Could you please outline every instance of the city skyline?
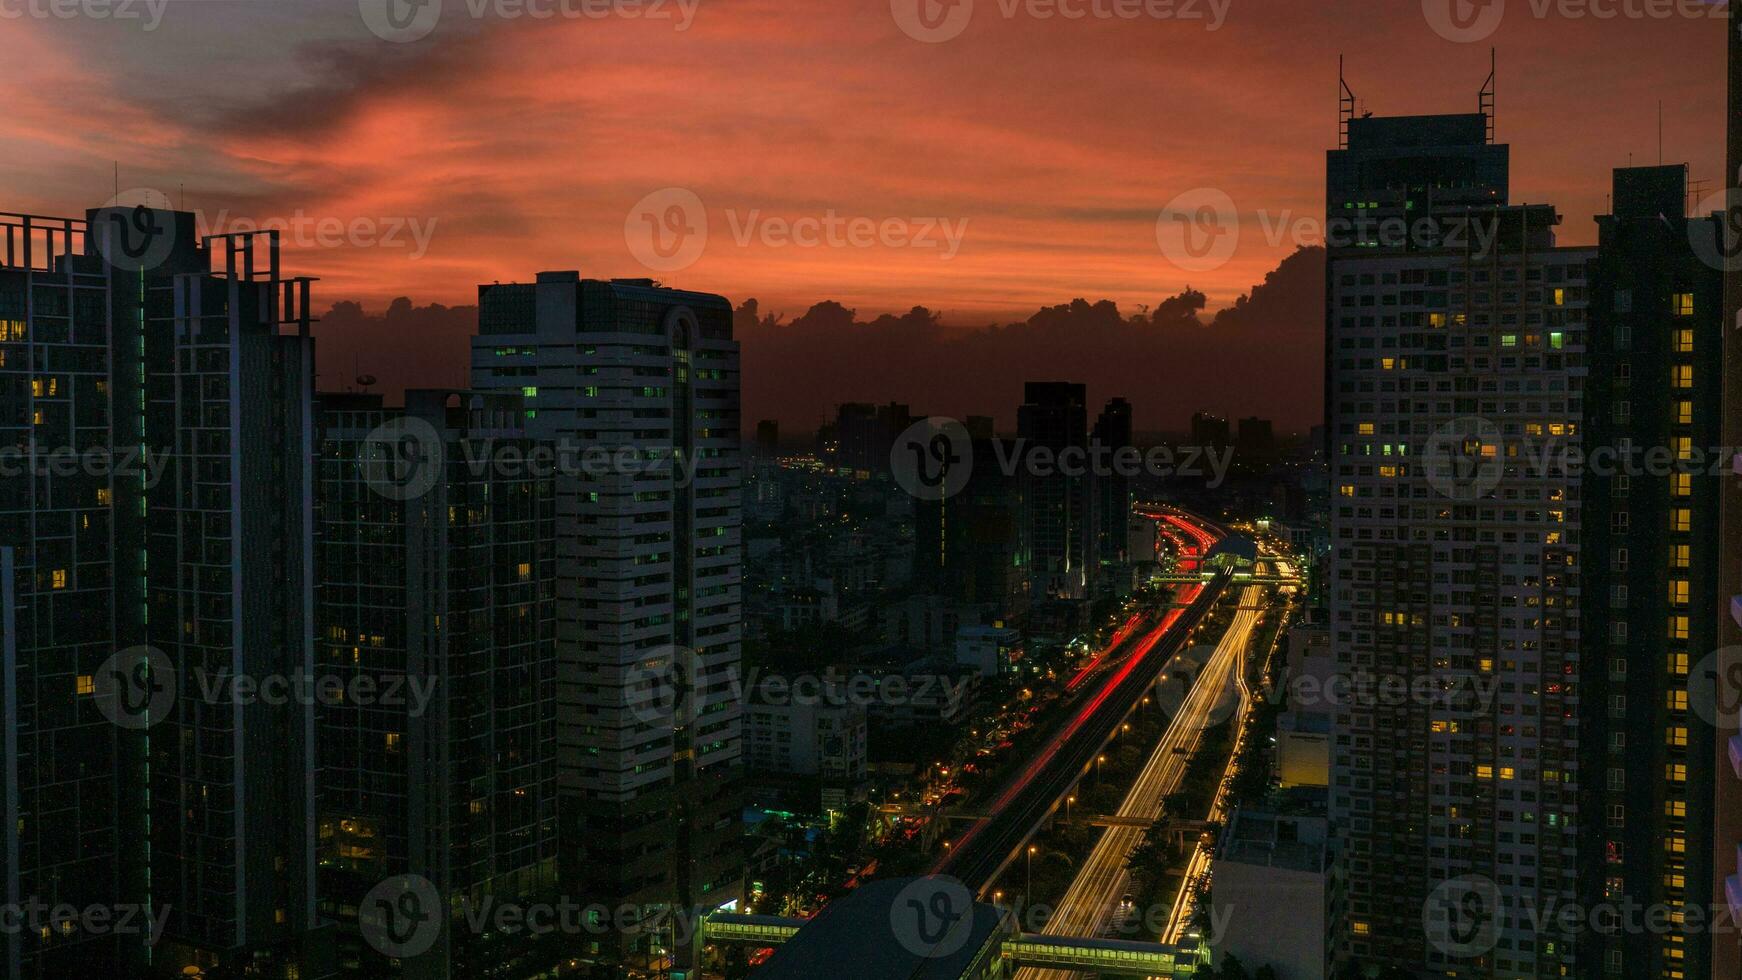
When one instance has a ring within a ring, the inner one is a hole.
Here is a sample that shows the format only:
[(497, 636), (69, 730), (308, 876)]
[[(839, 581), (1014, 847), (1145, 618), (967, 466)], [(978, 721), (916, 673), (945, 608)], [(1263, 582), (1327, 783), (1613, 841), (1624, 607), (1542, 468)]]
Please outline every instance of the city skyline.
[(1732, 0), (1415, 0), (1328, 5), (1249, 0), (870, 0), (809, 10), (769, 0), (0, 0), (0, 106), (0, 653), (0, 980), (1110, 980), (1742, 980), (1742, 279), (1742, 25)]

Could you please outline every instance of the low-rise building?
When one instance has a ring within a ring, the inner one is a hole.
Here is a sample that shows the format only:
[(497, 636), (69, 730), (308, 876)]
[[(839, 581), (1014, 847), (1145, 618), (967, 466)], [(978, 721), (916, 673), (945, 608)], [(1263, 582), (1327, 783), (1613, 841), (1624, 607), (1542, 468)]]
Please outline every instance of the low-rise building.
[(1010, 670), (1023, 659), (1022, 633), (1014, 629), (997, 626), (976, 626), (959, 628), (955, 642), (955, 658), (958, 665), (974, 669), (983, 678), (995, 677)]
[(1279, 980), (1323, 980), (1328, 976), (1327, 943), (1331, 886), (1327, 820), (1320, 814), (1293, 815), (1244, 809), (1236, 810), (1221, 838), (1214, 864), (1211, 949), (1217, 965), (1232, 955), (1251, 972), (1268, 966)]

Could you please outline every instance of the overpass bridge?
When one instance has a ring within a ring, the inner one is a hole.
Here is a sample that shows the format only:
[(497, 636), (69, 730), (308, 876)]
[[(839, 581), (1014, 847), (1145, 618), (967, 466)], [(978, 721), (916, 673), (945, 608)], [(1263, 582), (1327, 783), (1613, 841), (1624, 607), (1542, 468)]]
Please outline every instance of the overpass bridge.
[[(1001, 909), (1006, 928), (996, 941), (996, 955), (1006, 963), (1006, 976), (1023, 967), (1096, 973), (1104, 977), (1159, 978), (1187, 980), (1197, 975), (1205, 960), (1199, 948), (1114, 940), (1074, 938), (1022, 933), (1009, 924), (1014, 915), (1007, 909)], [(811, 920), (784, 917), (714, 913), (704, 917), (699, 939), (703, 945), (733, 945), (755, 948), (779, 947), (794, 939)]]

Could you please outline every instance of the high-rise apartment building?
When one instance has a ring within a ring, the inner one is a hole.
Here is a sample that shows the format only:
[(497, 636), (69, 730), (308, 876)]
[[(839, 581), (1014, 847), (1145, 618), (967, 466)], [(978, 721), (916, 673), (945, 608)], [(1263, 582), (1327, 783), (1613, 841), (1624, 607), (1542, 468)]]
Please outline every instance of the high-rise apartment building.
[(144, 908), (164, 916), (155, 944), (135, 933), (87, 935), (77, 928), (7, 930), (3, 941), (7, 976), (133, 975), (243, 969), (274, 978), (326, 977), (325, 944), (315, 909), (312, 708), (305, 700), (251, 696), (250, 685), (312, 673), (312, 341), (309, 336), (308, 281), (281, 277), (275, 234), (197, 237), (194, 215), (140, 206), (93, 209), (83, 221), (10, 216), (0, 221), (0, 444), (14, 456), (0, 500), (0, 547), (10, 548), (7, 641), (4, 887), (8, 902)]
[(661, 288), (648, 280), (583, 280), (575, 272), (546, 272), (533, 283), (479, 287), (479, 331), (472, 348), (473, 388), (519, 392), (525, 399), (528, 435), (552, 443), (560, 461), (556, 484), (557, 720), (561, 885), (586, 900), (642, 906), (717, 905), (739, 895), (743, 866), (738, 854), (742, 709), (736, 694), (740, 661), (742, 542), (738, 352), (730, 304), (720, 296)]
[[(1025, 384), (1025, 399), (1018, 411), (1018, 431), (1027, 484), (1025, 499), (1028, 546), (1032, 558), (1030, 580), (1037, 598), (1080, 600), (1090, 596), (1098, 563), (1095, 548), (1098, 528), (1094, 516), (1094, 479), (1087, 465), (1089, 431), (1085, 385), (1065, 382), (1029, 382)], [(1074, 473), (1058, 463), (1068, 461), (1077, 453), (1079, 462)]]
[(1095, 480), (1096, 560), (1103, 565), (1118, 565), (1127, 561), (1128, 528), (1132, 498), (1131, 473), (1114, 457), (1121, 452), (1129, 454), (1134, 442), (1131, 403), (1123, 398), (1113, 398), (1107, 403), (1095, 424), (1091, 438), (1107, 465), (1093, 474)]
[[(1720, 483), (1719, 606), (1715, 613), (1719, 646), (1711, 666), (1717, 718), (1713, 755), (1719, 762), (1712, 804), (1714, 822), (1711, 906), (1729, 909), (1732, 921), (1742, 921), (1742, 793), (1742, 713), (1732, 709), (1742, 702), (1742, 691), (1734, 681), (1742, 667), (1742, 485), (1728, 477)], [(1742, 19), (1736, 16), (1736, 4), (1731, 4), (1727, 56), (1728, 79), (1727, 164), (1724, 176), (1723, 233), (1710, 256), (1725, 278), (1723, 322), (1731, 328), (1742, 326), (1742, 243), (1736, 230), (1742, 202)], [(1723, 446), (1742, 446), (1742, 344), (1729, 343), (1723, 349)], [(1729, 935), (1712, 938), (1713, 977), (1742, 976), (1742, 939)]]
[[(317, 709), (320, 910), (339, 925), (340, 962), (347, 976), (427, 978), (530, 976), (553, 966), (560, 951), (552, 938), (472, 928), (481, 911), (549, 901), (557, 892), (555, 581), (555, 474), (539, 461), (542, 445), (528, 437), (523, 399), (517, 394), (413, 389), (401, 409), (385, 407), (380, 394), (319, 395), (317, 656), (322, 676), (353, 695), (320, 699)], [(443, 928), (404, 946), (376, 947), (358, 925), (372, 892), (396, 876), (414, 876), (424, 897), (448, 912)]]
[[(1716, 646), (1716, 620), (1700, 612), (1718, 607), (1718, 481), (1712, 478), (1711, 448), (1721, 445), (1722, 280), (1718, 270), (1698, 255), (1694, 242), (1717, 239), (1718, 227), (1709, 215), (1688, 221), (1685, 166), (1625, 168), (1615, 172), (1612, 214), (1599, 217), (1599, 251), (1591, 272), (1580, 528), (1585, 556), (1581, 746), (1584, 826), (1581, 861), (1586, 907), (1704, 908), (1711, 874), (1711, 805), (1715, 762), (1711, 706), (1690, 703), (1690, 673)], [(1683, 916), (1658, 934), (1592, 933), (1587, 976), (1701, 978), (1710, 976), (1711, 923), (1706, 915)]]
[(1578, 438), (1583, 408), (1587, 249), (1556, 248), (1552, 207), (1507, 207), (1506, 147), (1493, 145), (1487, 114), (1346, 120), (1346, 146), (1329, 153), (1328, 393), (1333, 499), (1329, 629), (1339, 674), (1371, 676), (1435, 693), (1405, 698), (1350, 698), (1333, 719), (1331, 809), (1341, 881), (1335, 941), (1339, 960), (1456, 976), (1558, 976), (1577, 967), (1577, 936), (1514, 913), (1576, 901), (1579, 809), (1580, 609), (1577, 481), (1555, 466), (1538, 466), (1525, 450), (1547, 437)]

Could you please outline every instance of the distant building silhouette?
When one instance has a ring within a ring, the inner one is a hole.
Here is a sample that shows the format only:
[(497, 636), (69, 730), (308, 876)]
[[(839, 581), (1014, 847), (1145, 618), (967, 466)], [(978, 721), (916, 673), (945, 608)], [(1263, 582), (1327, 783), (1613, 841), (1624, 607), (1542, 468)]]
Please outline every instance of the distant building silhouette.
[(1029, 382), (1025, 384), (1025, 400), (1018, 410), (1018, 429), (1025, 460), (1027, 531), (1033, 562), (1030, 577), (1036, 598), (1085, 599), (1091, 594), (1097, 563), (1095, 543), (1098, 529), (1094, 515), (1094, 482), (1091, 474), (1067, 475), (1057, 464), (1062, 454), (1067, 461), (1072, 453), (1086, 454), (1089, 444), (1085, 386), (1081, 384), (1058, 382)]

